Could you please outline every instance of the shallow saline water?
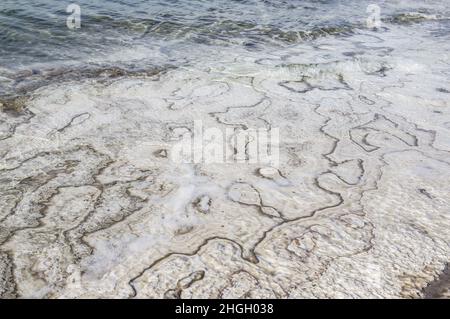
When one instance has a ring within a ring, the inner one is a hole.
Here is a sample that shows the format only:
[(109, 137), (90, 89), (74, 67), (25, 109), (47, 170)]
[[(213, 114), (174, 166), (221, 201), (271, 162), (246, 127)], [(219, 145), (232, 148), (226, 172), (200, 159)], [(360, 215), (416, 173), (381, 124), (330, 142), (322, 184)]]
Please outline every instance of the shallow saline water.
[[(450, 297), (450, 2), (446, 1), (379, 1), (375, 8), (370, 1), (218, 0), (142, 1), (135, 0), (75, 1), (81, 10), (81, 28), (68, 28), (66, 3), (54, 0), (1, 0), (0, 9), (0, 298), (446, 298)], [(201, 153), (224, 143), (226, 148), (217, 161), (187, 157), (177, 161), (175, 151), (183, 140), (210, 128), (220, 133), (201, 140)], [(278, 133), (278, 138), (270, 148), (270, 161), (250, 160), (252, 140), (238, 147), (238, 136), (257, 129)]]

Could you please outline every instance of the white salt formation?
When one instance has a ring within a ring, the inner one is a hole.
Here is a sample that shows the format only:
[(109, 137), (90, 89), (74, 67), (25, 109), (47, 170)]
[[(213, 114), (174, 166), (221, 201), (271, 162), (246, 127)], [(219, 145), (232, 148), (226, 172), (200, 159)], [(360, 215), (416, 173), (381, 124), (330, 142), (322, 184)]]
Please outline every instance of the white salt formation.
[[(94, 78), (50, 84), (35, 91), (20, 113), (0, 112), (0, 297), (66, 298), (70, 297), (167, 298), (359, 298), (443, 296), (448, 283), (450, 254), (450, 42), (417, 31), (418, 27), (399, 26), (377, 32), (367, 30), (339, 38), (327, 37), (266, 52), (222, 48), (208, 52), (200, 60), (153, 75), (119, 76), (103, 82)], [(191, 133), (195, 120), (201, 120), (204, 127), (231, 128), (237, 133), (248, 128), (280, 128), (280, 162), (278, 167), (255, 163), (178, 163), (171, 160), (171, 150), (184, 134)]]

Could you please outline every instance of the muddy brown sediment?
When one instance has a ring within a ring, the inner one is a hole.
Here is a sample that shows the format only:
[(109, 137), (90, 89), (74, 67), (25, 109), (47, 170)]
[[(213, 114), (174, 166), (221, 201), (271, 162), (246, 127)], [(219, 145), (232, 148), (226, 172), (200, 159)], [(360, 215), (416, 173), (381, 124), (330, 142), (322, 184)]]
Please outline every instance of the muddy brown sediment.
[(424, 299), (429, 299), (450, 298), (450, 265), (448, 262), (440, 274), (435, 280), (431, 282), (424, 288), (423, 293)]

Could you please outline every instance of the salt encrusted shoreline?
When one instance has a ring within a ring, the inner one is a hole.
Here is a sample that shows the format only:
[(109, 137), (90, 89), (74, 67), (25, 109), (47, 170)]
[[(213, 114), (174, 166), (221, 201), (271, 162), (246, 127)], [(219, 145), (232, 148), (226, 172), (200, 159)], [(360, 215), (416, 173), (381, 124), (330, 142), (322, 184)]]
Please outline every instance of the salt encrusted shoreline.
[[(377, 33), (368, 32), (338, 39), (323, 39), (274, 52), (243, 54), (225, 50), (220, 57), (152, 76), (134, 77), (122, 75), (105, 82), (94, 78), (54, 84), (38, 89), (18, 114), (1, 113), (0, 150), (0, 296), (53, 298), (74, 297), (259, 298), (426, 297), (432, 286), (433, 298), (442, 296), (450, 254), (450, 184), (450, 131), (448, 43), (438, 43), (403, 28)], [(280, 127), (280, 167), (272, 168), (254, 164), (179, 164), (169, 160), (170, 145), (199, 118), (206, 127)]]

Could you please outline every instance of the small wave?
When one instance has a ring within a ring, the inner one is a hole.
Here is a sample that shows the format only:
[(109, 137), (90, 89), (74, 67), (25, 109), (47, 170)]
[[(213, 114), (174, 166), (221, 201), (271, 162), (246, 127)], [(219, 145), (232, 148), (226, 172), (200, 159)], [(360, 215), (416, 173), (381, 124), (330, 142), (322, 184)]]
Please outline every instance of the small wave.
[(450, 19), (449, 17), (444, 16), (437, 14), (429, 14), (418, 12), (410, 12), (406, 13), (402, 13), (394, 15), (386, 19), (385, 22), (395, 24), (400, 24), (405, 25), (424, 22), (427, 21), (435, 21), (446, 20)]

